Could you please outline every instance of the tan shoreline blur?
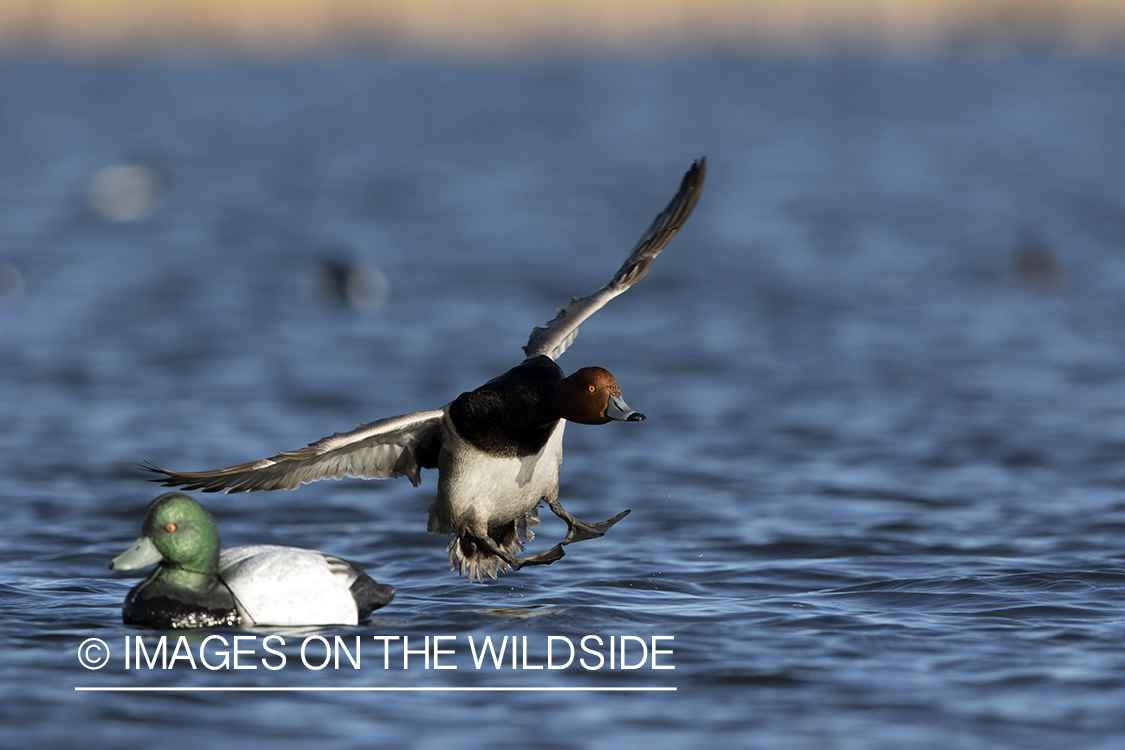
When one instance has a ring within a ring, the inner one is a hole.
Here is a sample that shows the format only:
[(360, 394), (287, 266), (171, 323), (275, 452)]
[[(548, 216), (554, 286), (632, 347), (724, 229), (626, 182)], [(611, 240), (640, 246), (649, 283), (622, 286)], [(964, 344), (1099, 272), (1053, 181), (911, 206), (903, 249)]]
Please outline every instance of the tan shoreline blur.
[(343, 42), (383, 44), (402, 48), (483, 50), (527, 49), (543, 45), (630, 49), (665, 43), (701, 43), (785, 45), (831, 41), (878, 42), (901, 46), (931, 45), (975, 36), (1028, 37), (1084, 46), (1125, 41), (1125, 0), (185, 0), (1, 0), (0, 5), (0, 48), (31, 45), (83, 50), (217, 45), (259, 49), (307, 48)]

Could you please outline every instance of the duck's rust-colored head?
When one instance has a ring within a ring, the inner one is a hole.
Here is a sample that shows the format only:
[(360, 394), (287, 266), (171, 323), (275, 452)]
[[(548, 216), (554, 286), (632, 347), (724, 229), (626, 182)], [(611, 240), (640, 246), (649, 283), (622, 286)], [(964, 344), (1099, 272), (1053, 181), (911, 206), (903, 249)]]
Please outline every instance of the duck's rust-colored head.
[(562, 419), (582, 424), (598, 425), (616, 421), (644, 421), (646, 416), (629, 408), (621, 396), (620, 388), (615, 378), (609, 371), (599, 367), (586, 367), (578, 370), (555, 385), (550, 394), (550, 405), (553, 412)]

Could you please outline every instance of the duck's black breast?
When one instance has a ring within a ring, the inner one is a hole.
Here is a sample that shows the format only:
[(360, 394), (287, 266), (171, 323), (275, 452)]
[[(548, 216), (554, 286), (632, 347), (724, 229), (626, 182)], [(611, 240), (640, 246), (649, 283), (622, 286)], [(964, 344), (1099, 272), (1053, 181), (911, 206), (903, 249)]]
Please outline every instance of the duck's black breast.
[(144, 581), (129, 592), (123, 607), (123, 619), (125, 623), (161, 629), (193, 629), (226, 626), (237, 626), (242, 622), (233, 597), (225, 585), (217, 585), (206, 593), (178, 590), (166, 590), (162, 587), (149, 585), (149, 581)]
[(459, 434), (477, 449), (499, 457), (523, 457), (537, 454), (545, 445), (560, 419), (550, 411), (548, 396), (551, 386), (563, 378), (562, 370), (554, 361), (544, 355), (525, 361), (473, 391), (461, 394), (450, 406), (450, 417)]

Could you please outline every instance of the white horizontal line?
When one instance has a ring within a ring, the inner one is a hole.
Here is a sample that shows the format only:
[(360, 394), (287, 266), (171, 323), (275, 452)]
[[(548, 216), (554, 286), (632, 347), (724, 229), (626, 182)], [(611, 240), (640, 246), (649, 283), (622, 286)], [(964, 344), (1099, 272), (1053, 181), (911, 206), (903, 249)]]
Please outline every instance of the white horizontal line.
[(675, 692), (678, 688), (665, 686), (657, 687), (518, 687), (512, 686), (490, 687), (259, 687), (243, 686), (221, 687), (90, 687), (76, 686), (74, 691), (105, 692), (519, 692)]

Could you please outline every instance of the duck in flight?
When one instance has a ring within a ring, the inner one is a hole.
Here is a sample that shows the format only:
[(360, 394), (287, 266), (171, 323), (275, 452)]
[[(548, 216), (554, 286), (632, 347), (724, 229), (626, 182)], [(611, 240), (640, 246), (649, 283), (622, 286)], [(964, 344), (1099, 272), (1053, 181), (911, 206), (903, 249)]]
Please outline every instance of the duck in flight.
[[(453, 536), (447, 547), (451, 569), (474, 580), (530, 565), (549, 564), (564, 556), (564, 545), (601, 536), (631, 511), (626, 510), (600, 523), (586, 523), (572, 516), (558, 501), (563, 431), (567, 421), (596, 426), (614, 421), (642, 422), (646, 417), (627, 406), (614, 375), (600, 367), (583, 367), (565, 378), (556, 361), (574, 340), (581, 322), (643, 278), (654, 260), (688, 219), (700, 196), (706, 173), (706, 158), (701, 158), (688, 170), (675, 197), (656, 218), (609, 283), (587, 297), (575, 298), (545, 326), (532, 329), (523, 362), (473, 391), (464, 393), (442, 408), (382, 419), (264, 459), (210, 471), (174, 472), (147, 463), (143, 468), (162, 476), (154, 480), (166, 486), (209, 492), (237, 492), (290, 489), (322, 479), (407, 477), (418, 487), (421, 469), (438, 469), (437, 494), (429, 509), (428, 531)], [(525, 557), (518, 557), (539, 521), (540, 500), (569, 526), (565, 539), (548, 550)]]

